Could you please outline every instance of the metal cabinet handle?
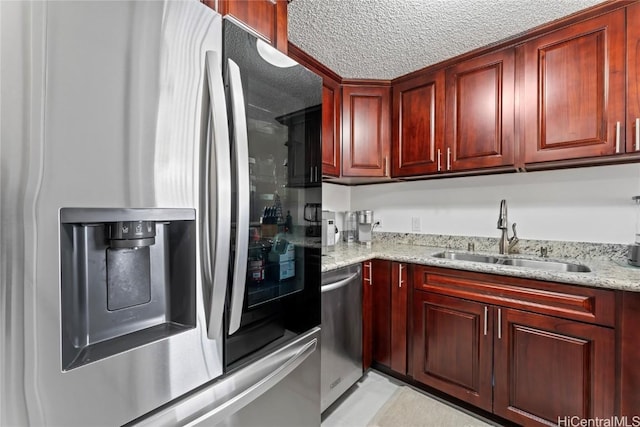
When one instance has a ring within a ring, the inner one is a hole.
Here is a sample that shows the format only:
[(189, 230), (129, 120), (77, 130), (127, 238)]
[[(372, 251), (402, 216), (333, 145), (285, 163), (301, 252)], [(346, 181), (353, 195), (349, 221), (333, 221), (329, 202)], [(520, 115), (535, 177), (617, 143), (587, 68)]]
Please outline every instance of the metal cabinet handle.
[(618, 120), (618, 122), (616, 122), (616, 134), (615, 139), (616, 137), (616, 153), (620, 153), (620, 136), (621, 124)]
[(486, 336), (488, 332), (488, 308), (486, 305), (484, 308), (484, 335)]
[(388, 169), (388, 157), (385, 157), (384, 162), (384, 176), (389, 176)]
[(402, 274), (403, 264), (399, 264), (399, 288), (402, 288)]
[(447, 149), (447, 169), (448, 171), (451, 170), (451, 149), (449, 146)]
[(636, 118), (636, 151), (640, 151), (640, 118)]
[(501, 310), (502, 309), (498, 308), (498, 339), (500, 339), (502, 338), (501, 323)]
[(441, 170), (441, 150), (439, 149), (437, 149), (437, 171), (440, 172)]
[(368, 279), (365, 275), (364, 281), (370, 282), (369, 283), (370, 287), (371, 286), (373, 282), (372, 281), (372, 267), (371, 262), (367, 262), (369, 263), (365, 263), (364, 267), (369, 269)]

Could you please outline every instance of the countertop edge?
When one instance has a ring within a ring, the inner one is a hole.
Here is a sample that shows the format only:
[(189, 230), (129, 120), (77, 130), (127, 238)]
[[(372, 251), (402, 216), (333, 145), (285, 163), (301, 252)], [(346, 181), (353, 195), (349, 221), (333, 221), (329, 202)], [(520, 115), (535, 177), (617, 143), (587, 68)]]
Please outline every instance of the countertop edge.
[[(431, 257), (434, 253), (448, 250), (445, 248), (400, 244), (375, 245), (368, 247), (340, 245), (331, 252), (323, 253), (321, 271), (326, 272), (350, 265), (374, 259), (380, 259), (429, 266), (523, 278), (551, 282), (593, 287), (597, 288), (635, 292), (640, 292), (640, 268), (622, 265), (613, 260), (595, 259), (553, 258), (559, 260), (576, 262), (588, 266), (592, 271), (587, 273), (557, 272), (520, 267), (508, 266), (466, 261), (452, 260)], [(517, 257), (531, 259), (534, 257), (513, 255)]]

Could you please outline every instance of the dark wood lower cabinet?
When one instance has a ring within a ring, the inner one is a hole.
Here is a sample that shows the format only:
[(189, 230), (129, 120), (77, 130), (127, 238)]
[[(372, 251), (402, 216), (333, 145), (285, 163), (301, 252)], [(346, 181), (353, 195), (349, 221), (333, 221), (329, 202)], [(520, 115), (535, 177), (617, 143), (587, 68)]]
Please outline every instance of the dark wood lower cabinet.
[[(472, 273), (417, 266), (414, 270), (412, 375), (415, 380), (515, 423), (526, 426), (567, 425), (570, 419), (605, 419), (619, 414), (621, 406), (628, 408), (629, 398), (624, 397), (634, 380), (616, 382), (618, 357), (613, 315), (615, 304), (613, 291), (595, 290), (560, 284), (553, 284)], [(632, 368), (626, 362), (621, 370), (631, 377), (640, 370)], [(575, 301), (580, 301), (581, 310), (591, 314), (584, 316), (570, 305)], [(637, 346), (630, 345), (621, 356), (624, 363), (628, 351)], [(622, 322), (627, 328), (631, 317), (625, 316)], [(618, 390), (621, 382), (623, 398)]]
[(582, 419), (609, 418), (615, 413), (615, 334), (613, 329), (511, 309), (497, 308), (500, 319), (494, 339), (494, 371), (495, 381), (493, 413), (523, 425), (558, 425), (560, 420), (576, 416)]
[(407, 374), (407, 329), (408, 297), (411, 286), (410, 277), (407, 271), (407, 264), (391, 262), (384, 260), (371, 260), (363, 263), (364, 276), (363, 282), (363, 364), (366, 371), (374, 362), (403, 375)]
[(487, 305), (479, 303), (426, 292), (415, 291), (413, 303), (413, 375), (414, 379), (488, 411), (492, 410), (492, 338), (489, 332)]

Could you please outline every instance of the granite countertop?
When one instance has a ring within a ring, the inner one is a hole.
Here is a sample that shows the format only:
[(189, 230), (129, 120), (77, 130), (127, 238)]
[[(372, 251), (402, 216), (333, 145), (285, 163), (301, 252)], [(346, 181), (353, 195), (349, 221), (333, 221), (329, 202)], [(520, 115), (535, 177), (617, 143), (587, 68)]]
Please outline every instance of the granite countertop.
[[(376, 258), (409, 263), (510, 276), (611, 289), (640, 292), (640, 268), (628, 265), (625, 260), (618, 257), (588, 256), (588, 251), (574, 251), (573, 257), (560, 256), (557, 249), (547, 259), (529, 254), (516, 254), (508, 256), (532, 259), (565, 261), (587, 265), (592, 272), (559, 272), (520, 267), (437, 258), (432, 257), (433, 254), (447, 250), (460, 250), (446, 246), (428, 246), (398, 242), (398, 239), (376, 240), (369, 247), (357, 244), (338, 244), (331, 252), (323, 251), (322, 264), (322, 272), (334, 270), (338, 268)], [(497, 251), (480, 251), (474, 253), (496, 255)]]

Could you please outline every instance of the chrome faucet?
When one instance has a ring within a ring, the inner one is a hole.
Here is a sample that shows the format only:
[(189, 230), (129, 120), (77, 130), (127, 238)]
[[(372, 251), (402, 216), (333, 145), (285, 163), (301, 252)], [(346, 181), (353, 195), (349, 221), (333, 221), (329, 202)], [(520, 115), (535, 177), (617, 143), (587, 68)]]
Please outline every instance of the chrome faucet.
[(499, 218), (497, 224), (498, 229), (502, 230), (501, 236), (499, 244), (499, 254), (509, 254), (512, 248), (518, 243), (518, 239), (516, 231), (516, 223), (512, 224), (513, 235), (510, 239), (508, 236), (508, 228), (507, 209), (507, 205), (506, 200), (502, 199), (500, 205), (500, 209)]

